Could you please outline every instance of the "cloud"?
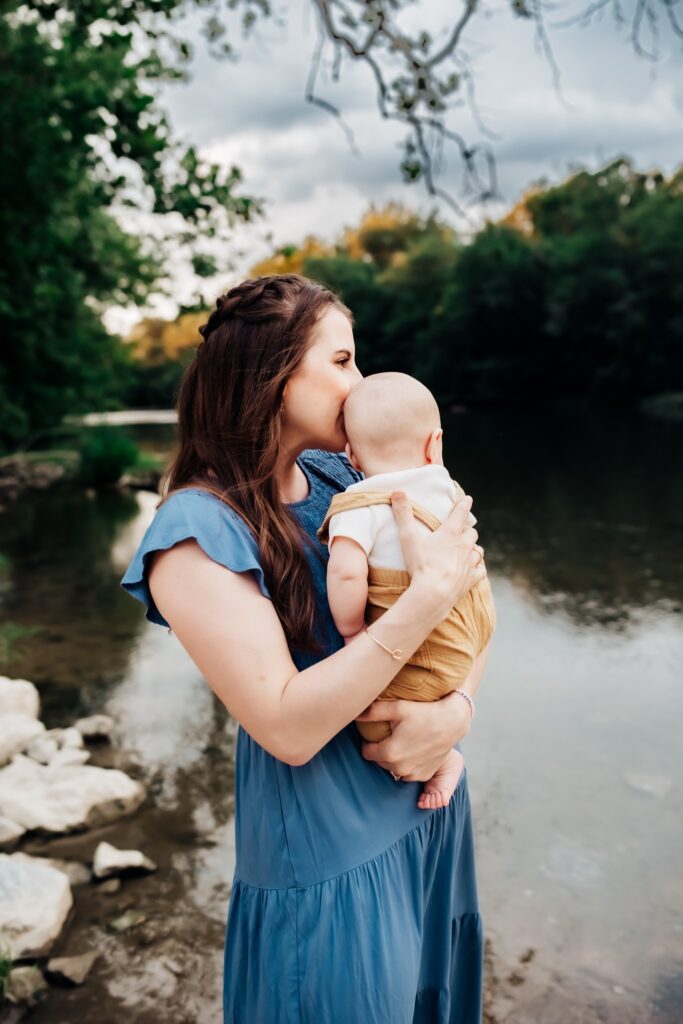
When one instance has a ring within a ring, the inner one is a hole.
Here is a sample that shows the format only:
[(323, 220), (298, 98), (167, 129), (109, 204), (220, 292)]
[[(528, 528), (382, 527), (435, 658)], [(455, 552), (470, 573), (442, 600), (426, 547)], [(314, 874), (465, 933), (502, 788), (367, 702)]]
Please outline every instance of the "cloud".
[[(330, 240), (347, 224), (355, 224), (370, 202), (398, 200), (422, 213), (433, 208), (456, 228), (463, 225), (447, 205), (429, 196), (423, 186), (403, 184), (399, 169), (402, 126), (382, 119), (376, 105), (376, 87), (369, 69), (344, 59), (340, 82), (330, 80), (331, 47), (326, 47), (317, 93), (340, 108), (362, 154), (354, 155), (336, 119), (304, 100), (317, 27), (310, 0), (292, 0), (284, 27), (266, 20), (246, 42), (233, 30), (230, 35), (241, 55), (238, 63), (211, 60), (199, 32), (202, 15), (196, 11), (183, 24), (196, 46), (191, 83), (160, 86), (160, 94), (177, 136), (198, 145), (203, 155), (229, 166), (235, 163), (244, 171), (243, 191), (266, 199), (267, 218), (255, 228), (245, 227), (237, 232), (243, 253), (242, 270), (267, 254), (271, 242), (263, 237), (270, 230), (275, 245), (300, 240), (309, 232)], [(662, 59), (655, 65), (635, 55), (626, 30), (618, 31), (610, 18), (595, 19), (588, 28), (547, 29), (559, 70), (561, 98), (554, 87), (552, 67), (540, 51), (530, 22), (512, 17), (508, 3), (493, 1), (467, 31), (465, 50), (475, 74), (477, 105), (486, 126), (501, 135), (493, 143), (499, 186), (507, 205), (513, 204), (528, 185), (537, 179), (561, 180), (578, 161), (592, 168), (619, 154), (630, 155), (638, 167), (659, 166), (669, 173), (683, 161), (683, 63), (675, 40), (663, 36)], [(421, 0), (401, 12), (402, 25), (430, 28), (444, 40), (454, 18), (451, 0)], [(455, 146), (448, 143), (437, 184), (459, 198), (463, 171)], [(472, 143), (484, 139), (472, 112), (465, 107), (449, 113), (449, 125)], [(473, 210), (479, 219), (501, 213), (503, 205)], [(567, 17), (567, 5), (545, 23)]]

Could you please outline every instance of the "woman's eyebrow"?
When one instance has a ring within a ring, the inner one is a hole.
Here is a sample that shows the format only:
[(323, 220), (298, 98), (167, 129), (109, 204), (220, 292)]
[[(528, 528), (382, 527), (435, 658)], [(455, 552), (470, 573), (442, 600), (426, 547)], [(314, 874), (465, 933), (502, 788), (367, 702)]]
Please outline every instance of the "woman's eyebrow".
[(341, 354), (345, 354), (346, 355), (350, 358), (352, 354), (349, 350), (345, 349), (340, 349), (342, 350), (336, 350), (335, 355)]

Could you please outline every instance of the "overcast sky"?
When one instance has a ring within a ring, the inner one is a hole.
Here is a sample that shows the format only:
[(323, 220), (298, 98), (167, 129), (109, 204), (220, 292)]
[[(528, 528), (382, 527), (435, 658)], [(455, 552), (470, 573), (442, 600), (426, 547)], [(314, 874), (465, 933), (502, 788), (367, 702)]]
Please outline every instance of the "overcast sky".
[[(370, 202), (400, 201), (423, 213), (436, 206), (439, 215), (455, 227), (464, 227), (447, 204), (428, 196), (423, 184), (403, 185), (399, 172), (401, 125), (385, 122), (377, 112), (375, 82), (368, 68), (343, 59), (339, 83), (329, 77), (332, 49), (327, 43), (316, 92), (342, 109), (361, 155), (355, 155), (335, 118), (305, 100), (306, 84), (318, 32), (312, 0), (293, 0), (276, 6), (285, 26), (266, 20), (244, 41), (235, 20), (230, 37), (241, 58), (237, 62), (212, 60), (198, 31), (204, 17), (197, 11), (181, 27), (196, 44), (191, 83), (163, 85), (160, 96), (177, 138), (197, 145), (203, 155), (227, 165), (237, 164), (244, 173), (243, 192), (266, 200), (266, 216), (253, 226), (236, 232), (237, 269), (218, 284), (218, 290), (247, 275), (250, 265), (284, 243), (297, 243), (309, 232), (331, 241), (344, 226), (356, 225)], [(655, 165), (669, 173), (683, 162), (683, 42), (662, 24), (659, 60), (655, 63), (635, 55), (627, 29), (618, 30), (609, 7), (587, 27), (549, 28), (549, 37), (561, 75), (561, 98), (554, 88), (551, 67), (534, 42), (533, 23), (511, 16), (508, 2), (495, 2), (469, 24), (465, 48), (475, 75), (477, 106), (484, 125), (499, 137), (492, 141), (504, 205), (470, 209), (475, 221), (500, 215), (535, 180), (561, 181), (578, 161), (592, 168), (619, 154), (629, 155), (641, 171)], [(441, 0), (418, 0), (401, 16), (404, 27), (424, 27), (444, 37), (461, 6)], [(452, 142), (446, 148), (437, 184), (461, 199), (462, 168)], [(468, 109), (464, 106), (449, 113), (447, 124), (473, 142), (485, 139)], [(547, 22), (558, 21), (589, 4), (562, 4)], [(185, 277), (177, 282), (179, 298), (189, 298), (196, 285)], [(625, 0), (621, 8), (629, 15), (636, 0)], [(158, 306), (160, 312), (173, 315), (168, 303)]]

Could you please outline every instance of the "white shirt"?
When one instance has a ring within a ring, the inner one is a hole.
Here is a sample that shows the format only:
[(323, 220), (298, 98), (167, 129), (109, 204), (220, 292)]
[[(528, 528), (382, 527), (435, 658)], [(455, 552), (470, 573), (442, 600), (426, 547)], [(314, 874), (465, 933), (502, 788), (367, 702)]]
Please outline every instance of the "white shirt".
[[(386, 568), (405, 569), (398, 529), (391, 505), (378, 504), (357, 509), (343, 511), (332, 516), (329, 525), (329, 545), (336, 536), (344, 536), (355, 540), (365, 551), (370, 566)], [(430, 511), (441, 521), (448, 515), (461, 491), (460, 485), (450, 478), (448, 471), (443, 465), (427, 464), (420, 467), (372, 475), (347, 487), (345, 492), (403, 490), (407, 496)], [(417, 529), (430, 532), (429, 527), (416, 519)]]

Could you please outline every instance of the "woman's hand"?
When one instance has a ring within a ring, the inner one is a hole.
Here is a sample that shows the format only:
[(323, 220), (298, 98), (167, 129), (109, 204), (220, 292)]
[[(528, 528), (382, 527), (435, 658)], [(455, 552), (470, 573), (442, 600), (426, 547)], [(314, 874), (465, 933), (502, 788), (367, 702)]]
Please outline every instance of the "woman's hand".
[(486, 569), (483, 560), (483, 549), (477, 544), (478, 534), (472, 524), (476, 521), (470, 512), (472, 497), (464, 494), (455, 502), (452, 510), (437, 529), (428, 534), (417, 527), (412, 507), (404, 492), (395, 492), (391, 495), (392, 507), (397, 524), (404, 561), (411, 578), (411, 587), (415, 584), (420, 586), (428, 601), (433, 601), (437, 623), (443, 620), (454, 605), (474, 586), (486, 577)]
[(468, 704), (460, 695), (452, 693), (434, 702), (422, 702), (406, 700), (375, 700), (355, 721), (391, 721), (392, 735), (378, 742), (363, 742), (361, 748), (363, 758), (376, 762), (405, 781), (427, 781), (443, 762), (451, 749), (469, 731), (471, 715)]

